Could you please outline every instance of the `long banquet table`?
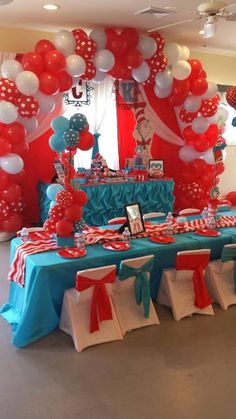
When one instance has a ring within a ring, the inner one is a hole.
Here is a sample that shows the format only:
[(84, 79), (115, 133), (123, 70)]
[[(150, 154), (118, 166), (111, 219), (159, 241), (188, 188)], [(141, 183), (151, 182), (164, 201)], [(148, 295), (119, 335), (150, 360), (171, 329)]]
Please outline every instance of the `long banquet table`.
[[(194, 233), (175, 234), (176, 243), (165, 245), (152, 242), (147, 238), (136, 239), (132, 240), (131, 249), (127, 251), (115, 252), (104, 249), (101, 244), (87, 246), (87, 256), (79, 259), (64, 259), (57, 255), (57, 251), (52, 251), (45, 253), (40, 253), (28, 256), (26, 262), (25, 287), (21, 288), (18, 284), (11, 282), (10, 287), (9, 302), (1, 308), (0, 313), (12, 326), (13, 337), (12, 342), (18, 347), (24, 347), (40, 338), (49, 334), (58, 327), (62, 304), (64, 291), (74, 286), (76, 273), (79, 270), (114, 264), (118, 267), (121, 260), (131, 258), (153, 254), (155, 258), (153, 273), (151, 277), (151, 296), (155, 301), (163, 268), (173, 267), (175, 263), (176, 253), (182, 250), (212, 248), (211, 258), (216, 259), (220, 257), (223, 246), (230, 243), (236, 243), (236, 227), (228, 227), (220, 229), (221, 235), (217, 237), (208, 237), (200, 236)], [(10, 260), (14, 257), (16, 247), (21, 241), (17, 238), (12, 240), (11, 245)]]

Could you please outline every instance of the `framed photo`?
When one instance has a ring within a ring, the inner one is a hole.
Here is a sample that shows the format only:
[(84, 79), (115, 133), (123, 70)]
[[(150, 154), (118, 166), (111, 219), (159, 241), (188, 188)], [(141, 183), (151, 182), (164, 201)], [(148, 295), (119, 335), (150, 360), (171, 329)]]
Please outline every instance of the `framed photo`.
[(149, 170), (158, 170), (164, 173), (164, 161), (162, 160), (156, 160), (153, 159), (149, 160)]
[(131, 235), (132, 236), (144, 232), (145, 230), (141, 208), (139, 203), (133, 203), (131, 204), (125, 205), (125, 209), (127, 220), (128, 225)]

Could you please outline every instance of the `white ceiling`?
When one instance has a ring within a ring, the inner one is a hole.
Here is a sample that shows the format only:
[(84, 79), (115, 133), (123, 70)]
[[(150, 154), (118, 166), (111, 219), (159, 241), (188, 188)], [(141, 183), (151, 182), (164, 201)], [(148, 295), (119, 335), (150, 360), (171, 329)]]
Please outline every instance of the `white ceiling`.
[[(106, 27), (134, 27), (141, 31), (145, 31), (156, 27), (194, 17), (197, 6), (203, 1), (195, 0), (128, 0), (86, 0), (82, 1), (76, 0), (54, 0), (50, 1), (38, 0), (14, 0), (11, 4), (0, 6), (0, 26), (17, 27), (55, 31), (62, 29)], [(208, 40), (205, 49), (228, 54), (236, 55), (236, 22), (225, 21), (224, 19), (220, 19), (217, 25), (217, 32), (214, 38)], [(203, 38), (199, 35), (198, 31), (203, 27), (203, 21), (187, 22), (167, 29), (159, 30), (168, 39), (199, 49), (204, 46)], [(159, 7), (171, 6), (176, 7), (176, 13), (166, 17), (157, 18), (155, 15), (133, 15), (138, 10), (143, 9), (150, 6)], [(55, 12), (43, 10), (42, 5), (49, 2), (55, 3), (61, 6), (59, 10)], [(236, 0), (229, 1), (228, 4), (233, 4)], [(236, 6), (230, 10), (236, 12)]]

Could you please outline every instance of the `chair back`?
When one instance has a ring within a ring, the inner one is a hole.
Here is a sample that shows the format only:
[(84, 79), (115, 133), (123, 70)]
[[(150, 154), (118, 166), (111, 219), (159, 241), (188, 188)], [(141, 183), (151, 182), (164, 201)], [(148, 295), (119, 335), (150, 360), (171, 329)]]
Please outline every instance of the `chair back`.
[[(81, 303), (86, 302), (91, 300), (93, 293), (95, 285), (93, 282), (94, 280), (99, 282), (101, 280), (108, 275), (111, 274), (114, 279), (113, 283), (115, 281), (116, 271), (116, 265), (110, 265), (108, 266), (102, 267), (89, 269), (80, 271), (77, 272), (76, 277), (76, 283), (75, 287), (78, 292), (79, 290), (79, 299)], [(82, 290), (80, 290), (80, 283), (84, 277), (88, 278), (88, 280), (91, 280), (91, 286)], [(111, 283), (107, 283), (106, 287), (107, 287), (110, 292), (110, 290), (112, 286)]]
[(118, 217), (108, 220), (108, 225), (110, 225), (123, 224), (127, 222), (127, 218), (125, 217)]
[(164, 217), (165, 217), (166, 214), (163, 212), (149, 212), (151, 213), (147, 213), (143, 215), (143, 219), (146, 220), (153, 218)]

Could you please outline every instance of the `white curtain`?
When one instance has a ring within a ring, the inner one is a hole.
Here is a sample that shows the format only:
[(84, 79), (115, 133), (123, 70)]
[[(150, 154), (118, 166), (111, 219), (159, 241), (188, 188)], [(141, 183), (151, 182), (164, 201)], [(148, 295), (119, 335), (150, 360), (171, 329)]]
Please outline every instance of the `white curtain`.
[[(106, 77), (104, 81), (98, 84), (93, 83), (92, 86), (94, 89), (92, 92), (91, 101), (90, 105), (85, 105), (78, 108), (72, 106), (68, 106), (64, 114), (68, 118), (77, 112), (85, 115), (88, 120), (90, 128), (90, 132), (100, 134), (99, 141), (99, 153), (107, 160), (108, 166), (112, 169), (118, 169), (119, 165), (117, 130), (117, 121), (116, 110), (115, 93), (113, 92), (114, 86), (114, 82), (110, 77)], [(78, 151), (75, 157), (75, 168), (79, 167), (90, 168), (91, 162), (92, 150), (86, 151), (77, 150)]]
[(144, 99), (147, 104), (147, 115), (148, 117), (152, 122), (155, 129), (156, 134), (166, 141), (171, 143), (177, 145), (183, 146), (185, 144), (182, 138), (180, 137), (176, 134), (162, 121), (154, 110), (151, 106), (149, 102), (144, 89), (142, 85), (139, 86), (142, 95)]

